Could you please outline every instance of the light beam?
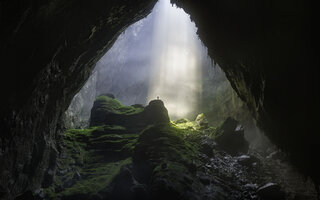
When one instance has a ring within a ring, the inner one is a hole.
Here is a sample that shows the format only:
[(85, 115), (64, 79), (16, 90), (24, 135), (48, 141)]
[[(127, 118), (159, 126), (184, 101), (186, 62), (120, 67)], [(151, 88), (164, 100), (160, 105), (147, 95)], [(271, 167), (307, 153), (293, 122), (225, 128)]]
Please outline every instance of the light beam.
[(201, 57), (199, 48), (203, 48), (199, 39), (196, 33), (197, 29), (189, 16), (181, 9), (171, 5), (169, 0), (161, 0), (156, 6), (154, 10), (155, 14), (155, 21), (153, 33), (153, 38), (151, 64), (152, 73), (151, 74), (148, 98), (149, 101), (156, 98), (158, 96), (164, 101), (170, 116), (173, 119), (185, 117), (192, 112), (197, 104), (197, 100), (201, 93)]

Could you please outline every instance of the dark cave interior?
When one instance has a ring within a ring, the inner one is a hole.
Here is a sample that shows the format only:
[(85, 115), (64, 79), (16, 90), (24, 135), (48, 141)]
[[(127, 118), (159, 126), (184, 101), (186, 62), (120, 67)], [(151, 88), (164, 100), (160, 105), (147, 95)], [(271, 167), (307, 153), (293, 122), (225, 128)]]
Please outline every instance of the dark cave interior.
[[(2, 0), (0, 4), (0, 55), (2, 64), (0, 120), (0, 199), (33, 199), (36, 191), (51, 184), (63, 151), (64, 115), (72, 100), (88, 79), (95, 65), (108, 51), (122, 32), (130, 25), (146, 17), (155, 5), (156, 1), (137, 0), (133, 1), (123, 0), (96, 0), (92, 1), (82, 0), (51, 0), (41, 1)], [(246, 105), (258, 126), (273, 143), (282, 151), (293, 166), (304, 176), (311, 178), (319, 195), (320, 172), (319, 156), (320, 136), (317, 124), (319, 117), (319, 84), (315, 46), (316, 41), (315, 32), (316, 25), (315, 6), (313, 1), (266, 1), (205, 0), (200, 2), (188, 0), (170, 0), (174, 4), (188, 13), (198, 29), (197, 33), (203, 44), (207, 47), (209, 56), (221, 67), (235, 92)], [(150, 165), (156, 165), (153, 172), (159, 177), (168, 175), (163, 171), (168, 168), (172, 170), (173, 178), (167, 181), (189, 183), (193, 181), (192, 191), (181, 195), (169, 189), (165, 191), (161, 179), (154, 178), (154, 186), (148, 198), (155, 199), (206, 199), (205, 195), (215, 194), (210, 190), (205, 192), (199, 187), (212, 179), (216, 174), (210, 174), (211, 179), (200, 178), (199, 183), (192, 176), (180, 179), (180, 174), (193, 172), (194, 168), (188, 161), (196, 157), (201, 165), (206, 162), (194, 155), (195, 150), (193, 145), (198, 137), (188, 137), (186, 141), (179, 136), (181, 131), (171, 126), (161, 126), (156, 123), (155, 127), (143, 131), (139, 138), (132, 157), (135, 166), (142, 168), (145, 174), (136, 173), (136, 178), (139, 183), (145, 183), (150, 175)], [(167, 123), (169, 119), (164, 105), (156, 101), (144, 108), (143, 115), (148, 121), (138, 121), (145, 125), (155, 122)], [(167, 154), (167, 149), (159, 148), (159, 152), (153, 152), (150, 144), (156, 147), (164, 134), (168, 140), (163, 141), (174, 154), (165, 161), (155, 159)], [(110, 128), (98, 129), (87, 133), (75, 132), (80, 139), (94, 141), (92, 133), (111, 132), (115, 130)], [(233, 119), (227, 119), (216, 133), (232, 132), (228, 127), (238, 130)], [(127, 186), (123, 185), (119, 188), (115, 188), (110, 198), (103, 196), (110, 193), (102, 193), (91, 199), (118, 199), (119, 192)], [(132, 119), (112, 115), (108, 123), (118, 118), (129, 124)], [(121, 182), (121, 178), (128, 180), (128, 171), (124, 170), (115, 180)], [(214, 159), (224, 158), (222, 152), (216, 152)], [(154, 112), (159, 114), (159, 118), (154, 119), (149, 115)], [(135, 135), (130, 135), (125, 141), (137, 139)], [(175, 160), (180, 158), (183, 165), (175, 165)], [(119, 167), (127, 164), (128, 160), (121, 160)], [(231, 199), (222, 195), (211, 198)], [(137, 194), (141, 196), (141, 189), (136, 185)], [(228, 158), (225, 162), (231, 164), (233, 160)], [(142, 118), (138, 113), (134, 120)], [(81, 199), (78, 195), (69, 199)], [(113, 102), (108, 96), (103, 99)], [(202, 194), (201, 198), (196, 196), (197, 192)], [(177, 142), (178, 146), (173, 145), (172, 141)], [(222, 181), (217, 178), (216, 185)], [(71, 141), (73, 135), (67, 135)], [(129, 195), (126, 199), (134, 199)], [(150, 138), (150, 132), (155, 136)], [(155, 154), (145, 154), (151, 151)], [(306, 199), (302, 197), (294, 199)]]

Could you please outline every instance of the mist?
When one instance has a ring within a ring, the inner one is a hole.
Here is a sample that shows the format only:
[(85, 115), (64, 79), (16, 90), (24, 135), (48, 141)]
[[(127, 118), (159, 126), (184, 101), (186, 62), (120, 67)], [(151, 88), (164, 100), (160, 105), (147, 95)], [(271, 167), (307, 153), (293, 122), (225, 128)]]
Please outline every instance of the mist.
[(151, 100), (157, 96), (159, 96), (164, 102), (169, 111), (170, 117), (174, 119), (189, 116), (197, 107), (197, 103), (201, 95), (201, 67), (202, 62), (201, 57), (201, 53), (205, 51), (205, 49), (198, 38), (196, 32), (197, 30), (194, 23), (191, 22), (189, 16), (182, 10), (171, 5), (169, 1), (160, 1), (157, 6), (155, 14), (154, 27), (154, 33), (152, 36), (152, 42), (151, 61), (150, 66), (152, 70), (151, 75), (150, 86), (148, 94), (148, 100)]
[[(207, 56), (207, 49), (203, 45), (197, 36), (195, 24), (190, 20), (190, 16), (186, 14), (183, 10), (173, 5), (167, 0), (163, 0), (158, 2), (150, 15), (127, 28), (119, 37), (113, 46), (97, 64), (91, 77), (84, 88), (86, 88), (86, 94), (91, 93), (89, 96), (96, 96), (101, 94), (110, 93), (114, 95), (125, 105), (140, 104), (145, 105), (150, 101), (158, 97), (163, 100), (169, 111), (170, 118), (175, 119), (185, 117), (194, 118), (199, 108), (199, 103), (202, 96), (202, 81), (203, 71), (213, 70), (211, 59)], [(87, 98), (83, 97), (81, 101), (84, 104), (92, 105), (94, 98)], [(88, 108), (85, 113), (89, 113)]]
[(91, 108), (96, 97), (102, 94), (112, 94), (125, 105), (141, 104), (146, 105), (152, 100), (158, 97), (164, 102), (171, 119), (186, 118), (193, 120), (200, 113), (205, 113), (212, 125), (217, 125), (223, 122), (228, 116), (232, 116), (238, 120), (247, 120), (250, 115), (245, 106), (233, 90), (219, 66), (213, 66), (213, 61), (208, 56), (207, 49), (198, 38), (197, 28), (188, 15), (181, 9), (172, 4), (167, 0), (162, 0), (157, 3), (153, 10), (147, 17), (128, 27), (118, 38), (111, 49), (105, 54), (97, 64), (91, 76), (83, 88), (74, 98), (68, 110), (67, 114), (75, 126), (81, 126), (89, 120)]

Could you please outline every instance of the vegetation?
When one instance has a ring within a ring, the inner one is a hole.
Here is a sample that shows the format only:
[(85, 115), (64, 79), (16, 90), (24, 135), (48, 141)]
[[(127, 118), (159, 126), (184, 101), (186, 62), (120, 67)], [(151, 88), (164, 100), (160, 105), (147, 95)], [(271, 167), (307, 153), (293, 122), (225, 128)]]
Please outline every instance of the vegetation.
[[(100, 126), (87, 129), (73, 129), (69, 130), (65, 133), (63, 138), (65, 149), (58, 165), (58, 169), (54, 178), (54, 184), (45, 190), (46, 195), (51, 199), (60, 197), (73, 199), (80, 195), (89, 199), (102, 192), (107, 188), (123, 166), (129, 165), (132, 161), (130, 157), (131, 156), (133, 147), (137, 140), (138, 134), (133, 133), (129, 134), (126, 134), (126, 128), (119, 126)], [(105, 158), (109, 156), (109, 160)]]
[[(193, 191), (198, 191), (201, 185), (197, 176), (196, 171), (202, 165), (198, 155), (204, 150), (201, 146), (201, 142), (204, 137), (209, 137), (213, 134), (214, 127), (209, 127), (204, 114), (199, 114), (195, 121), (190, 121), (186, 119), (182, 119), (167, 123), (155, 123), (146, 127), (142, 130), (140, 126), (131, 126), (125, 127), (118, 125), (108, 125), (96, 126), (85, 129), (73, 129), (66, 131), (63, 137), (64, 147), (64, 151), (59, 159), (59, 165), (54, 177), (54, 183), (50, 187), (45, 189), (46, 196), (50, 199), (58, 198), (65, 199), (103, 199), (103, 196), (110, 196), (114, 199), (120, 198), (123, 193), (130, 195), (135, 187), (141, 187), (141, 185), (136, 185), (135, 179), (143, 185), (148, 185), (143, 191), (148, 190), (148, 195), (155, 196), (160, 196), (169, 192), (174, 199), (188, 194), (184, 192), (186, 188), (191, 187)], [(93, 112), (116, 112), (118, 116), (125, 116), (132, 112), (133, 108), (137, 112), (143, 111), (144, 107), (125, 107), (117, 100), (107, 96), (99, 96), (96, 101), (100, 104)], [(149, 115), (168, 115), (164, 106), (157, 106), (157, 110), (149, 108)], [(120, 193), (116, 193), (118, 187), (122, 188)], [(137, 124), (144, 119), (137, 118)], [(117, 124), (123, 124), (119, 120)], [(208, 151), (212, 154), (212, 148)], [(127, 184), (129, 188), (123, 188)], [(171, 189), (167, 190), (169, 184)], [(162, 182), (165, 178), (166, 182)]]
[(144, 110), (144, 108), (145, 107), (133, 105), (135, 106), (125, 106), (118, 100), (110, 96), (105, 95), (101, 95), (95, 100), (91, 113), (90, 126), (99, 126), (108, 124), (111, 125), (117, 125), (128, 126), (136, 124), (137, 121), (141, 121), (140, 118), (141, 118), (141, 114)]
[(143, 107), (135, 106), (125, 106), (118, 100), (110, 97), (108, 96), (102, 95), (98, 97), (97, 98), (95, 102), (97, 111), (109, 112), (112, 113), (116, 114), (127, 115), (136, 114), (141, 112), (145, 109)]

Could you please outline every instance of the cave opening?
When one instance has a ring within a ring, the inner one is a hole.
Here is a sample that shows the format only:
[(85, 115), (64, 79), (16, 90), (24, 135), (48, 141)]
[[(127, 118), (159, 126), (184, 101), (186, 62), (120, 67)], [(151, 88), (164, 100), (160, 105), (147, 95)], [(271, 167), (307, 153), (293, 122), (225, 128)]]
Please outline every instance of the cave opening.
[[(275, 147), (257, 127), (248, 109), (231, 86), (224, 72), (208, 55), (207, 49), (198, 37), (197, 28), (188, 14), (168, 1), (162, 0), (157, 3), (151, 13), (145, 18), (129, 26), (118, 38), (111, 48), (97, 63), (90, 77), (83, 87), (75, 96), (65, 114), (65, 126), (69, 129), (65, 133), (66, 157), (61, 159), (66, 165), (59, 169), (53, 184), (43, 191), (50, 198), (61, 197), (69, 199), (78, 197), (90, 199), (98, 197), (103, 199), (105, 195), (114, 199), (156, 199), (162, 197), (178, 198), (176, 193), (185, 193), (184, 187), (196, 188), (209, 185), (207, 191), (200, 189), (201, 193), (182, 194), (184, 200), (197, 196), (214, 199), (222, 193), (223, 199), (242, 198), (252, 199), (256, 198), (267, 199), (295, 199), (294, 192), (312, 199), (316, 195), (310, 180), (301, 185), (302, 176), (284, 159), (284, 154)], [(171, 190), (161, 189), (150, 191), (148, 187), (154, 187), (158, 184), (165, 188), (184, 179), (183, 173), (189, 174), (190, 181), (197, 184), (180, 183)], [(222, 175), (216, 176), (222, 179), (217, 186), (211, 187), (213, 172), (213, 164)], [(220, 187), (228, 180), (225, 175), (235, 182), (229, 186), (241, 185), (242, 189), (234, 190)], [(196, 170), (198, 174), (193, 174), (189, 165), (196, 167), (193, 162), (199, 162), (198, 167), (205, 164), (204, 170)], [(167, 183), (156, 182), (173, 173), (173, 178)], [(195, 149), (183, 149), (189, 146), (196, 146)], [(172, 154), (169, 158), (162, 154)], [(194, 151), (199, 152), (199, 155), (193, 155)], [(57, 187), (63, 187), (57, 193)], [(146, 128), (145, 124), (154, 125)], [(155, 182), (150, 183), (151, 177)], [(160, 124), (164, 122), (170, 126)], [(182, 147), (177, 144), (183, 143)]]
[[(17, 0), (0, 2), (1, 43), (0, 56), (4, 67), (1, 81), (2, 93), (0, 113), (0, 199), (93, 199), (252, 199), (315, 199), (320, 198), (318, 153), (319, 139), (315, 124), (318, 119), (318, 79), (315, 66), (310, 25), (313, 19), (311, 5), (307, 2), (290, 1), (283, 3), (250, 0), (245, 2), (227, 1), (208, 1), (198, 2), (183, 0), (160, 1), (149, 16), (143, 19), (152, 9), (157, 0), (63, 1), (29, 1), (22, 3)], [(266, 134), (281, 150), (269, 142), (255, 125), (253, 118), (257, 121)], [(100, 60), (84, 87), (77, 93), (88, 77), (98, 60)], [(311, 178), (315, 184), (316, 190), (308, 177), (305, 181), (301, 173)], [(301, 171), (299, 172), (288, 162), (288, 158)]]
[(75, 96), (66, 112), (67, 128), (87, 128), (90, 123), (91, 110), (97, 97), (101, 95), (112, 95), (125, 106), (147, 106), (150, 101), (158, 98), (163, 101), (171, 120), (183, 119), (194, 121), (199, 114), (203, 113), (211, 126), (219, 126), (229, 117), (236, 119), (246, 129), (245, 136), (251, 143), (252, 147), (263, 149), (266, 143), (270, 143), (257, 127), (247, 107), (238, 96), (230, 84), (223, 71), (208, 54), (208, 50), (199, 38), (197, 32), (197, 27), (188, 14), (182, 9), (166, 0), (158, 2), (148, 16), (126, 28), (108, 51), (97, 63), (87, 82)]
[(153, 99), (160, 98), (165, 104), (168, 109), (170, 118), (174, 120), (181, 118), (195, 119), (198, 114), (203, 112), (210, 117), (213, 125), (218, 125), (230, 115), (238, 119), (241, 112), (250, 117), (245, 105), (234, 91), (221, 68), (208, 56), (207, 49), (198, 37), (195, 25), (184, 11), (168, 1), (160, 1), (148, 16), (127, 28), (118, 38), (114, 45), (98, 62), (87, 82), (74, 98), (69, 107), (67, 113), (71, 121), (78, 120), (73, 122), (74, 126), (79, 127), (89, 121), (91, 107), (96, 97), (102, 94), (112, 94), (126, 106), (137, 104), (147, 105)]

